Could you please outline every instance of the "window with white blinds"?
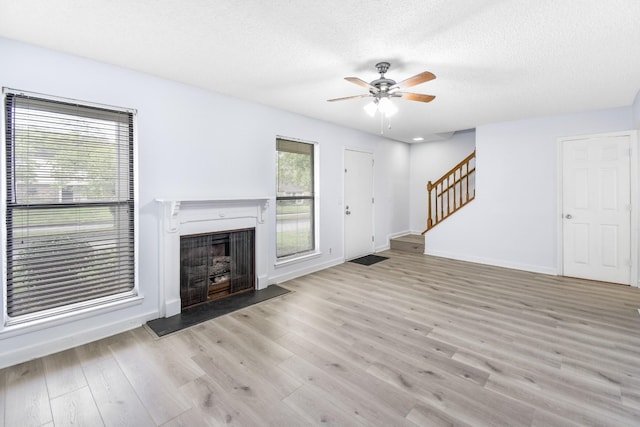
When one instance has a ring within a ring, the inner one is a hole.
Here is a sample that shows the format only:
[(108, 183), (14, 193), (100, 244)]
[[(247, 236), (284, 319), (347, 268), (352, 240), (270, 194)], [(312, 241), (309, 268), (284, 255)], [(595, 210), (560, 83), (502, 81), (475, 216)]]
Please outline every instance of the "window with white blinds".
[(80, 309), (133, 296), (136, 291), (135, 285), (133, 111), (112, 109), (5, 91), (6, 171), (6, 313), (9, 324)]

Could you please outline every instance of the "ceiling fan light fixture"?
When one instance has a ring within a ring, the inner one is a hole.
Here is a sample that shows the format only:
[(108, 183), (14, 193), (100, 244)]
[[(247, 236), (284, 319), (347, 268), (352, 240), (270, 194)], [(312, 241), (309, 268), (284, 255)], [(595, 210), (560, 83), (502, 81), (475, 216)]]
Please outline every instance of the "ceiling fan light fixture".
[(365, 111), (369, 116), (374, 117), (374, 116), (378, 109), (378, 106), (376, 101), (371, 101), (371, 102), (367, 104), (363, 107)]
[(382, 98), (381, 98), (378, 104), (378, 109), (384, 116), (389, 117), (390, 117), (396, 114), (398, 110), (397, 106), (392, 103), (389, 98), (385, 97), (384, 97)]

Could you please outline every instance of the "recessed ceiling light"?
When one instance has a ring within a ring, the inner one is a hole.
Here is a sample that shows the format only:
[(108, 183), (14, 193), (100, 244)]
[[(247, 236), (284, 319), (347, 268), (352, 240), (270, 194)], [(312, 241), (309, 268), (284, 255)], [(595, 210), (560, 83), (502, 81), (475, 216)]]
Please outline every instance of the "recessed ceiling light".
[(414, 136), (413, 141), (420, 142), (418, 141), (422, 141), (425, 139), (422, 137), (415, 137)]

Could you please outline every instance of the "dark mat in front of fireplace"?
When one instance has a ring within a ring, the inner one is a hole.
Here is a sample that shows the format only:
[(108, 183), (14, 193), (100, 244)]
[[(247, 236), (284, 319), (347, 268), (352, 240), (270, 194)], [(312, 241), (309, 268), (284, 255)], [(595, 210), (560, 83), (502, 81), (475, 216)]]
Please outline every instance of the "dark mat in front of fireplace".
[(147, 326), (158, 336), (160, 337), (203, 322), (278, 296), (284, 295), (290, 291), (277, 285), (270, 285), (267, 288), (230, 296), (185, 309), (180, 313), (171, 317), (155, 319), (147, 322)]

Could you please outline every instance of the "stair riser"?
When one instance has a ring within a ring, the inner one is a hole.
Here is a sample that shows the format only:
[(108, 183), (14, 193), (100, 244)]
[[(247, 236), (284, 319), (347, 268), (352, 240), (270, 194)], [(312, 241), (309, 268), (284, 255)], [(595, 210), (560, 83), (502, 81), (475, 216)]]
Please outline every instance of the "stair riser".
[(424, 244), (420, 244), (404, 242), (391, 240), (390, 245), (390, 249), (395, 250), (414, 253), (423, 254), (425, 249)]

